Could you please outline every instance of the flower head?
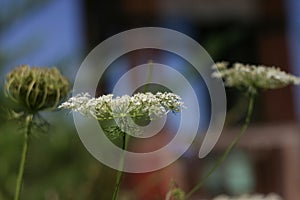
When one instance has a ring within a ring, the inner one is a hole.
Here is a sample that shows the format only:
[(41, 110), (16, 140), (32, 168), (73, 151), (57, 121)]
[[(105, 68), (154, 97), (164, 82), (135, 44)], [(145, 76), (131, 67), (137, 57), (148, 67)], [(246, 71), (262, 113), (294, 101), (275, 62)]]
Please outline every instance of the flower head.
[(170, 111), (179, 112), (183, 106), (183, 102), (181, 102), (181, 98), (177, 95), (173, 93), (161, 93), (153, 94), (149, 92), (145, 93), (138, 93), (131, 96), (126, 95), (119, 97), (113, 98), (112, 94), (105, 95), (95, 98), (91, 98), (90, 94), (79, 94), (71, 98), (65, 102), (60, 105), (59, 108), (72, 109), (70, 110), (76, 111), (86, 116), (89, 115), (93, 117), (98, 120), (107, 120), (124, 117), (138, 118), (147, 114), (151, 120), (158, 118), (166, 114)]
[(167, 194), (165, 200), (183, 200), (187, 199), (185, 197), (185, 193), (179, 188), (173, 188), (175, 189), (171, 189)]
[(69, 83), (67, 79), (63, 76), (61, 74), (57, 68), (42, 68), (34, 67), (30, 68), (29, 65), (22, 65), (7, 74), (5, 84), (5, 94), (12, 100), (16, 103), (24, 107), (28, 111), (33, 113), (42, 110), (49, 109), (53, 109), (57, 107), (61, 100), (68, 96), (69, 88)]
[(271, 193), (267, 195), (258, 194), (248, 195), (250, 194), (245, 194), (240, 196), (234, 197), (230, 197), (226, 195), (220, 195), (214, 198), (213, 200), (282, 200), (282, 199), (279, 195), (272, 193)]
[(300, 84), (300, 78), (282, 71), (278, 68), (272, 67), (268, 67), (261, 65), (256, 66), (254, 65), (245, 64), (237, 63), (233, 64), (232, 68), (228, 68), (228, 63), (224, 62), (220, 62), (212, 67), (219, 70), (213, 73), (212, 76), (218, 78), (223, 78), (226, 86), (231, 87), (243, 88), (247, 88), (249, 92), (255, 92), (259, 89), (275, 89), (284, 87), (291, 84), (297, 85)]
[(175, 112), (179, 112), (183, 107), (183, 103), (178, 95), (171, 93), (161, 93), (153, 94), (148, 92), (146, 93), (138, 93), (131, 96), (126, 95), (119, 97), (113, 98), (113, 94), (104, 95), (97, 98), (93, 98), (88, 94), (79, 94), (71, 98), (65, 102), (60, 105), (59, 108), (70, 109), (78, 112), (85, 116), (91, 117), (101, 121), (108, 120), (115, 120), (120, 129), (125, 132), (129, 131), (132, 132), (136, 132), (136, 126), (132, 126), (132, 122), (141, 119), (148, 120), (152, 120), (157, 119), (166, 115), (170, 111)]
[(165, 200), (185, 200), (186, 198), (185, 192), (177, 186), (177, 185), (174, 181), (170, 183), (172, 184), (170, 189), (169, 190), (166, 195)]

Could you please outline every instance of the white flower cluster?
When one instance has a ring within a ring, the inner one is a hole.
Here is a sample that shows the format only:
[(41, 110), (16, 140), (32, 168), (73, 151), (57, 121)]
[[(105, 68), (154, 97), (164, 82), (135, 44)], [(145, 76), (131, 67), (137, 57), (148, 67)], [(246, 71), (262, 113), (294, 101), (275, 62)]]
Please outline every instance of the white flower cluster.
[(230, 197), (225, 195), (221, 195), (214, 198), (213, 200), (282, 200), (282, 199), (279, 195), (272, 193), (267, 195), (258, 194), (250, 195), (246, 194), (236, 197)]
[(163, 93), (159, 92), (155, 94), (149, 92), (145, 93), (138, 93), (131, 96), (126, 95), (119, 97), (113, 98), (113, 94), (104, 95), (97, 98), (93, 98), (87, 93), (83, 94), (79, 94), (71, 98), (67, 101), (61, 104), (59, 108), (69, 109), (80, 113), (86, 116), (91, 116), (98, 120), (108, 120), (112, 119), (129, 117), (134, 118), (138, 118), (145, 117), (145, 115), (149, 116), (150, 120), (153, 120), (161, 117), (167, 114), (169, 111), (178, 112), (183, 108), (183, 103), (181, 100), (180, 96), (173, 93)]
[(214, 64), (213, 68), (218, 70), (213, 73), (212, 76), (218, 78), (223, 78), (226, 86), (231, 87), (244, 88), (248, 88), (249, 91), (256, 92), (257, 89), (275, 89), (284, 87), (291, 84), (295, 85), (300, 84), (300, 78), (297, 77), (280, 70), (279, 68), (272, 67), (268, 67), (260, 65), (259, 66), (237, 63), (233, 64), (232, 68), (228, 68), (228, 63), (224, 62)]
[(159, 92), (155, 95), (149, 92), (145, 93), (138, 93), (131, 96), (126, 95), (114, 98), (112, 94), (104, 95), (97, 98), (93, 98), (88, 94), (79, 94), (71, 98), (67, 101), (61, 104), (59, 108), (69, 109), (80, 113), (85, 116), (92, 117), (100, 121), (109, 120), (115, 120), (116, 125), (105, 127), (105, 130), (112, 139), (116, 138), (123, 132), (135, 134), (139, 134), (140, 130), (133, 121), (138, 120), (144, 120), (144, 121), (157, 119), (165, 115), (170, 111), (175, 112), (179, 112), (184, 107), (180, 97), (173, 93), (163, 93)]

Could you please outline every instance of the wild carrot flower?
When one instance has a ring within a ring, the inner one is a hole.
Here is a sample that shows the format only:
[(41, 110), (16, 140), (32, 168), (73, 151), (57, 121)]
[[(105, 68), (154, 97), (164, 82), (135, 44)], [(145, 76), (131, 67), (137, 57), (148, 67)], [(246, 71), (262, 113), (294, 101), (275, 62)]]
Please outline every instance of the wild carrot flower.
[(272, 193), (271, 194), (265, 195), (259, 194), (255, 194), (251, 195), (245, 194), (240, 196), (234, 197), (230, 197), (226, 195), (220, 195), (214, 198), (213, 200), (282, 200), (282, 199), (279, 195)]
[[(251, 120), (254, 104), (255, 96), (260, 89), (275, 89), (284, 87), (288, 85), (296, 85), (300, 84), (300, 79), (297, 77), (280, 70), (279, 68), (272, 67), (268, 67), (261, 65), (256, 66), (252, 65), (237, 63), (233, 64), (232, 68), (228, 68), (228, 62), (218, 62), (213, 67), (216, 71), (212, 73), (212, 77), (218, 78), (222, 78), (224, 80), (225, 86), (231, 87), (235, 87), (244, 91), (249, 95), (249, 102), (248, 106), (247, 113), (244, 124), (239, 132), (221, 156), (217, 160), (213, 166), (208, 172), (186, 195), (186, 199), (188, 199), (198, 190), (203, 186), (206, 181), (222, 163), (226, 158), (231, 151), (236, 145), (247, 129)], [(260, 195), (256, 195), (250, 196), (246, 195), (240, 197), (234, 198), (230, 198), (226, 196), (220, 196), (215, 198), (214, 200), (259, 200), (276, 199), (280, 200), (281, 198), (277, 196), (269, 196), (265, 197)]]
[(34, 113), (41, 110), (50, 109), (50, 110), (56, 108), (61, 101), (63, 99), (67, 97), (69, 92), (69, 83), (67, 79), (59, 72), (57, 68), (44, 68), (34, 67), (30, 68), (29, 65), (22, 65), (7, 74), (5, 84), (5, 94), (13, 101), (17, 104), (21, 106), (30, 113)]
[(119, 97), (113, 98), (113, 94), (104, 95), (96, 98), (92, 98), (89, 94), (85, 93), (76, 95), (60, 105), (59, 108), (72, 109), (70, 110), (76, 111), (86, 116), (91, 116), (98, 120), (108, 120), (117, 118), (126, 117), (138, 118), (147, 114), (151, 120), (161, 117), (165, 115), (170, 111), (179, 112), (183, 106), (183, 102), (181, 102), (181, 98), (177, 95), (172, 93), (162, 93), (158, 92), (155, 95), (149, 92), (145, 93), (138, 93), (131, 96), (126, 95)]
[(212, 67), (219, 70), (215, 71), (211, 76), (218, 78), (223, 78), (226, 86), (231, 87), (235, 87), (244, 89), (245, 88), (250, 92), (256, 93), (258, 89), (275, 89), (284, 87), (288, 85), (296, 85), (300, 84), (300, 78), (280, 70), (279, 68), (273, 67), (268, 67), (261, 65), (255, 66), (257, 65), (252, 65), (246, 64), (236, 63), (230, 68), (228, 68), (228, 62), (221, 62), (216, 64)]
[(184, 191), (177, 187), (172, 188), (171, 191), (170, 189), (166, 195), (165, 200), (186, 200)]
[[(100, 121), (109, 120), (115, 120), (120, 129), (124, 132), (129, 132), (135, 134), (139, 134), (139, 130), (134, 122), (141, 120), (154, 120), (162, 117), (166, 115), (169, 111), (175, 112), (179, 112), (183, 107), (183, 103), (181, 100), (180, 96), (173, 93), (163, 93), (159, 92), (155, 94), (149, 92), (145, 93), (138, 93), (131, 96), (126, 95), (119, 97), (113, 98), (113, 94), (104, 95), (96, 98), (92, 98), (89, 94), (79, 94), (71, 98), (65, 102), (60, 105), (59, 108), (69, 109), (80, 113), (85, 116), (91, 117), (96, 119)], [(113, 133), (115, 138), (118, 134), (114, 134), (119, 131), (117, 131), (114, 127), (112, 132), (112, 127), (110, 127), (108, 131)]]
[(4, 88), (6, 96), (16, 104), (21, 109), (21, 113), (16, 113), (13, 115), (19, 118), (24, 118), (25, 125), (24, 126), (24, 138), (19, 170), (16, 185), (14, 200), (19, 200), (21, 192), (23, 180), (23, 175), (28, 151), (29, 141), (29, 137), (32, 132), (32, 128), (36, 123), (36, 116), (40, 110), (54, 110), (60, 102), (65, 98), (66, 98), (69, 92), (69, 81), (59, 72), (57, 68), (42, 68), (34, 67), (30, 68), (29, 65), (22, 65), (7, 74)]

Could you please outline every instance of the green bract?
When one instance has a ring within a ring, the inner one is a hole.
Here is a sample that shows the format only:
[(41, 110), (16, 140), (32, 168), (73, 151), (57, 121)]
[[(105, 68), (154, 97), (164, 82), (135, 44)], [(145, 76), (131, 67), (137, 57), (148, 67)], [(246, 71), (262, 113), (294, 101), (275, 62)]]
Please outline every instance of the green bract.
[(22, 65), (7, 74), (5, 84), (5, 93), (9, 98), (29, 112), (33, 113), (37, 112), (41, 110), (50, 109), (50, 110), (56, 108), (61, 101), (68, 96), (69, 90), (69, 83), (67, 79), (63, 76), (61, 74), (57, 68), (44, 68), (34, 67), (30, 68), (29, 65)]
[(248, 89), (248, 92), (255, 92), (259, 89), (275, 89), (284, 87), (288, 85), (295, 85), (300, 84), (300, 79), (297, 77), (280, 70), (279, 68), (272, 67), (268, 67), (261, 65), (256, 66), (247, 64), (236, 63), (230, 68), (228, 68), (228, 62), (221, 62), (214, 65), (214, 69), (218, 69), (218, 71), (214, 72), (212, 76), (218, 78), (223, 78), (225, 82), (225, 85), (229, 87), (246, 88)]

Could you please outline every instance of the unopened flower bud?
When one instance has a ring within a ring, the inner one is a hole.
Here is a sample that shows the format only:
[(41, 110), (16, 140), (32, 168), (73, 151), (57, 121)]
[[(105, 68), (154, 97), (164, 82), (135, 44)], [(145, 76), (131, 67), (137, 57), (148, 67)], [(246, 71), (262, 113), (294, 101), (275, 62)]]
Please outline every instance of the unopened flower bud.
[(185, 200), (186, 198), (185, 199), (185, 195), (184, 191), (183, 191), (179, 188), (174, 188), (170, 190), (167, 194), (165, 200)]
[(13, 101), (24, 108), (29, 112), (34, 113), (43, 110), (47, 109), (51, 110), (56, 108), (60, 102), (68, 96), (69, 90), (69, 83), (67, 79), (63, 76), (61, 74), (57, 68), (44, 68), (34, 67), (30, 68), (29, 65), (21, 65), (7, 74), (5, 84), (5, 94)]

